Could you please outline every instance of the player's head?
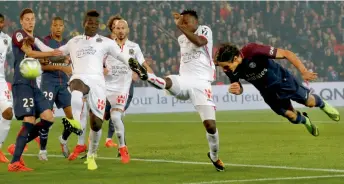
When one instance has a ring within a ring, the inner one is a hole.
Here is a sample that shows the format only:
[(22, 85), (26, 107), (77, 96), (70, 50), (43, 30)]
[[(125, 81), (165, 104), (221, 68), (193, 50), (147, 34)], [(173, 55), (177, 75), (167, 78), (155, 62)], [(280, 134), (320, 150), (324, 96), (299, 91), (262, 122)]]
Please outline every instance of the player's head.
[(90, 36), (95, 36), (93, 35), (97, 34), (99, 26), (99, 16), (100, 14), (95, 10), (91, 10), (86, 13), (83, 24), (84, 26), (85, 31), (85, 35)]
[(118, 20), (115, 25), (114, 30), (115, 31), (113, 31), (116, 36), (117, 39), (122, 40), (126, 39), (128, 35), (129, 31), (129, 30), (128, 26), (127, 21), (126, 22), (123, 18), (122, 20)]
[(60, 17), (55, 17), (52, 19), (51, 26), (51, 34), (58, 37), (62, 36), (62, 35), (64, 31), (64, 20)]
[(4, 20), (4, 14), (3, 16), (0, 12), (0, 33), (4, 27), (4, 22), (5, 18)]
[(223, 68), (224, 71), (229, 71), (227, 70), (235, 71), (238, 65), (242, 63), (242, 58), (240, 55), (240, 51), (235, 45), (227, 43), (228, 44), (222, 44), (218, 50), (215, 55), (215, 64)]
[(192, 10), (185, 10), (180, 14), (183, 15), (183, 23), (187, 28), (190, 31), (195, 32), (197, 30), (198, 26), (198, 16), (196, 11)]
[(33, 32), (35, 24), (35, 15), (32, 9), (26, 8), (25, 10), (24, 8), (20, 14), (20, 24), (21, 24), (23, 29), (28, 32)]
[(111, 16), (108, 21), (107, 24), (107, 26), (111, 33), (112, 32), (113, 32), (115, 26), (117, 21), (120, 20), (124, 19), (119, 15), (114, 15), (116, 16)]

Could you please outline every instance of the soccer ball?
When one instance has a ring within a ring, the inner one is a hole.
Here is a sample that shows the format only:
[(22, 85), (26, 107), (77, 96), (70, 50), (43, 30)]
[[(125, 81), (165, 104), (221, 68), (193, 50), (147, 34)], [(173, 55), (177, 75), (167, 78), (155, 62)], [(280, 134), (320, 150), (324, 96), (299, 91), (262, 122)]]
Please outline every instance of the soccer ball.
[(39, 60), (32, 58), (26, 58), (22, 60), (19, 67), (20, 67), (20, 71), (22, 76), (25, 78), (30, 79), (34, 79), (41, 75), (42, 73), (41, 65), (39, 61)]

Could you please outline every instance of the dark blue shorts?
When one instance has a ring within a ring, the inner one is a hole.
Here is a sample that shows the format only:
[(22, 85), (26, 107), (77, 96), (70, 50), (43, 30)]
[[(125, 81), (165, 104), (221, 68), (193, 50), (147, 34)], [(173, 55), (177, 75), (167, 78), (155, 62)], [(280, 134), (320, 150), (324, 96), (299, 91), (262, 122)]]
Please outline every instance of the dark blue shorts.
[[(129, 90), (129, 93), (126, 105), (125, 106), (124, 110), (127, 110), (130, 105), (131, 102), (133, 97), (134, 91), (134, 82), (132, 82)], [(105, 115), (104, 119), (107, 120), (111, 119), (110, 118), (110, 114), (111, 106), (108, 100), (107, 99), (105, 111)]]
[(61, 108), (63, 109), (67, 107), (71, 106), (71, 94), (68, 89), (68, 86), (66, 85), (62, 85), (51, 83), (45, 82), (47, 83), (42, 82), (41, 85), (41, 90), (46, 98), (48, 99), (50, 104), (50, 108), (53, 109), (54, 102), (56, 104), (57, 108)]
[(271, 108), (274, 112), (280, 115), (284, 116), (286, 111), (288, 110), (292, 110), (294, 109), (292, 105), (291, 100), (301, 104), (305, 105), (306, 102), (310, 94), (310, 90), (304, 86), (299, 82), (295, 79), (291, 79), (283, 82), (282, 83), (275, 86), (271, 89), (264, 93), (262, 93), (264, 100)]
[(17, 120), (22, 120), (27, 116), (34, 116), (37, 118), (39, 117), (41, 113), (50, 108), (49, 102), (45, 97), (41, 91), (37, 86), (34, 87), (27, 84), (15, 84), (12, 89), (13, 97), (13, 102), (14, 112)]

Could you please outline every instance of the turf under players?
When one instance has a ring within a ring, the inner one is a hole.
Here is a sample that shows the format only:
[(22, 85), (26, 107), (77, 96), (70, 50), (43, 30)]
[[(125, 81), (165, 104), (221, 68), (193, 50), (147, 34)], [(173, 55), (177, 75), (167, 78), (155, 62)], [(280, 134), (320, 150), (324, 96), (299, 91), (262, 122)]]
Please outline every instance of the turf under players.
[(191, 100), (196, 110), (197, 110), (206, 129), (206, 136), (209, 144), (210, 152), (209, 151), (208, 156), (215, 167), (219, 171), (224, 171), (224, 163), (218, 158), (219, 144), (219, 134), (216, 126), (215, 109), (215, 105), (212, 99), (212, 89), (211, 82), (214, 81), (215, 73), (215, 67), (212, 58), (212, 49), (213, 47), (212, 32), (210, 28), (206, 26), (198, 24), (198, 17), (196, 12), (192, 10), (186, 10), (179, 14), (174, 12), (174, 19), (177, 26), (183, 34), (177, 38), (180, 46), (181, 56), (179, 75), (173, 75), (167, 76), (164, 80), (151, 74), (149, 74), (148, 82), (159, 89), (165, 89), (167, 90), (178, 99), (187, 100)]
[[(8, 63), (10, 58), (13, 58), (12, 53), (12, 42), (11, 37), (10, 37), (1, 30), (4, 28), (4, 23), (5, 19), (3, 15), (1, 13), (0, 16), (0, 110), (2, 117), (1, 115), (0, 126), (0, 149), (1, 149), (2, 145), (7, 137), (8, 133), (10, 129), (10, 124), (13, 116), (12, 109), (12, 101), (11, 92), (9, 91), (7, 83), (5, 79), (5, 70), (4, 65), (7, 60)], [(0, 162), (6, 163), (10, 162), (9, 161), (6, 157), (1, 150), (0, 151)]]
[[(20, 24), (22, 25), (22, 29), (15, 31), (12, 37), (13, 53), (15, 58), (14, 65), (13, 93), (14, 111), (17, 119), (23, 121), (22, 127), (18, 134), (15, 145), (11, 145), (7, 150), (14, 156), (11, 162), (8, 166), (8, 171), (14, 172), (27, 171), (33, 170), (26, 167), (24, 162), (21, 157), (26, 143), (31, 141), (39, 135), (39, 131), (47, 131), (53, 123), (54, 119), (53, 114), (49, 106), (49, 101), (44, 96), (37, 86), (36, 80), (30, 80), (25, 78), (21, 75), (19, 66), (21, 61), (26, 57), (38, 58), (42, 58), (61, 55), (61, 51), (53, 50), (50, 52), (41, 52), (35, 51), (33, 46), (28, 43), (29, 37), (34, 37), (33, 32), (35, 24), (35, 13), (30, 9), (24, 9), (20, 15)], [(36, 117), (40, 117), (41, 121), (36, 124)]]
[[(105, 83), (103, 72), (103, 60), (106, 55), (110, 55), (124, 63), (129, 64), (142, 78), (146, 78), (145, 73), (140, 72), (138, 68), (134, 68), (138, 65), (136, 60), (128, 57), (120, 53), (120, 49), (116, 43), (112, 40), (97, 34), (99, 26), (99, 12), (92, 10), (86, 13), (83, 24), (84, 26), (85, 33), (69, 40), (67, 44), (59, 48), (65, 55), (70, 54), (73, 66), (73, 74), (70, 80), (69, 85), (72, 95), (71, 102), (74, 119), (79, 122), (83, 104), (83, 97), (86, 95), (90, 110), (90, 124), (91, 128), (90, 137), (90, 143), (87, 156), (88, 170), (94, 170), (98, 168), (95, 160), (97, 150), (101, 136), (101, 129), (104, 116), (106, 98)], [(41, 50), (46, 51), (52, 50), (37, 39), (35, 39), (35, 43)]]
[[(42, 66), (43, 73), (41, 80), (41, 90), (50, 103), (50, 109), (54, 109), (54, 102), (57, 108), (62, 108), (67, 118), (73, 119), (72, 111), (71, 106), (71, 95), (68, 90), (68, 86), (69, 76), (73, 70), (69, 64), (69, 60), (68, 57), (62, 57), (56, 58), (56, 56), (52, 62), (47, 57), (48, 63)], [(51, 33), (43, 39), (45, 44), (55, 49), (67, 43), (67, 40), (63, 39), (64, 26), (64, 22), (62, 18), (58, 17), (54, 17), (52, 20), (50, 30), (51, 28)], [(47, 141), (48, 132), (40, 132), (40, 145), (39, 160), (48, 160), (47, 155), (46, 147)], [(62, 152), (65, 157), (69, 157), (69, 151), (66, 143), (68, 138), (71, 133), (68, 129), (64, 129), (63, 133), (59, 138), (61, 144)]]
[(292, 124), (304, 124), (309, 132), (314, 136), (318, 136), (319, 132), (317, 127), (311, 123), (310, 119), (305, 112), (302, 113), (294, 109), (291, 103), (291, 100), (295, 101), (308, 107), (318, 107), (329, 116), (333, 121), (340, 121), (340, 115), (337, 110), (319, 96), (315, 94), (311, 94), (309, 89), (303, 86), (289, 71), (273, 60), (274, 59), (287, 59), (299, 70), (302, 76), (305, 81), (310, 81), (317, 78), (317, 74), (309, 71), (307, 69), (294, 53), (290, 51), (272, 47), (273, 46), (262, 45), (254, 43), (251, 43), (246, 45), (240, 50), (235, 46), (231, 44), (225, 44), (220, 47), (217, 53), (215, 62), (220, 66), (229, 78), (231, 82), (228, 92), (238, 95), (242, 94), (243, 89), (239, 79), (243, 79), (251, 83), (259, 90), (264, 100), (276, 114), (286, 117)]
[[(129, 94), (130, 87), (132, 82), (132, 72), (129, 67), (116, 59), (110, 56), (106, 57), (106, 67), (108, 71), (105, 76), (107, 93), (107, 99), (111, 106), (110, 114), (111, 118), (111, 122), (113, 123), (115, 132), (117, 136), (119, 144), (119, 151), (121, 158), (122, 163), (129, 163), (130, 158), (126, 144), (125, 139), (125, 130), (122, 118), (125, 108)], [(136, 59), (141, 66), (144, 62), (144, 58), (139, 45), (129, 40), (128, 39), (129, 30), (127, 22), (122, 19), (116, 21), (115, 25), (112, 30), (116, 37), (116, 42), (119, 46), (121, 48), (121, 52), (131, 57)]]

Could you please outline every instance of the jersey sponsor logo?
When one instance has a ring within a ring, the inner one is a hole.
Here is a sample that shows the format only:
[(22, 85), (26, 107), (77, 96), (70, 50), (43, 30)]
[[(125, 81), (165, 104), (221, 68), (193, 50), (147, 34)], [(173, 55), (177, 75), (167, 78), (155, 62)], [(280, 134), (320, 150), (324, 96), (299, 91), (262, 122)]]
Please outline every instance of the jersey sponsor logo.
[(134, 55), (134, 49), (129, 49), (129, 55)]
[(200, 51), (195, 51), (197, 52), (187, 53), (183, 53), (181, 56), (181, 60), (185, 63), (190, 62), (190, 61), (199, 59), (201, 54), (203, 53)]
[(22, 41), (23, 40), (23, 36), (22, 33), (18, 32), (17, 34), (16, 32), (16, 38), (18, 42)]
[(128, 74), (129, 68), (126, 66), (111, 66), (111, 74), (115, 76), (119, 76), (124, 74)]
[(267, 74), (268, 69), (264, 68), (261, 72), (257, 73), (254, 73), (246, 74), (246, 80), (248, 81), (252, 81), (260, 79), (265, 76), (266, 72)]
[(88, 55), (94, 55), (96, 53), (96, 49), (95, 49), (91, 46), (89, 46), (78, 50), (77, 53), (77, 58), (81, 58)]
[(274, 54), (274, 47), (270, 47), (269, 55), (270, 54), (272, 57)]
[(254, 68), (256, 67), (256, 63), (252, 62), (250, 62), (249, 65), (249, 67), (253, 69)]

